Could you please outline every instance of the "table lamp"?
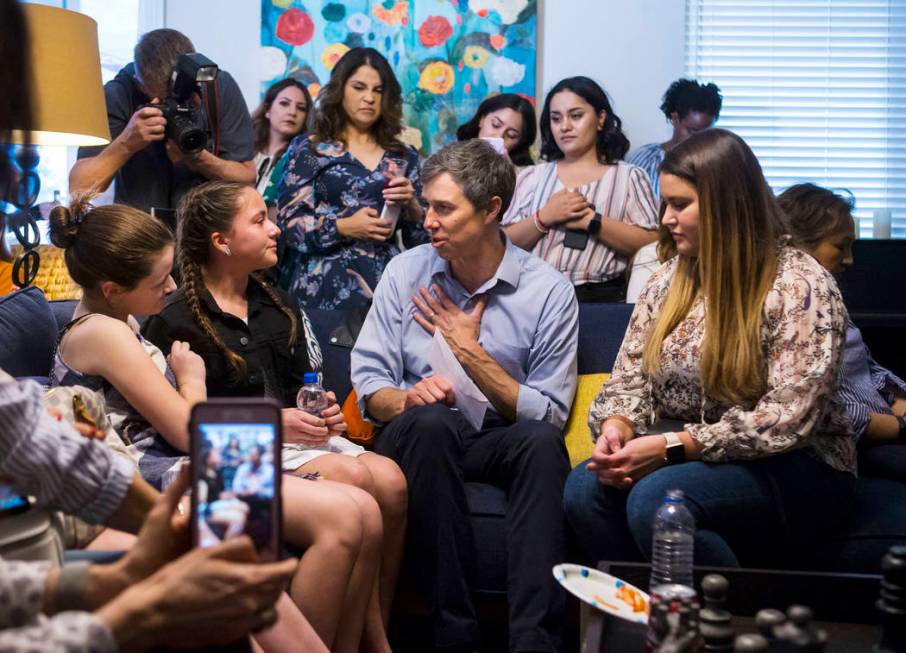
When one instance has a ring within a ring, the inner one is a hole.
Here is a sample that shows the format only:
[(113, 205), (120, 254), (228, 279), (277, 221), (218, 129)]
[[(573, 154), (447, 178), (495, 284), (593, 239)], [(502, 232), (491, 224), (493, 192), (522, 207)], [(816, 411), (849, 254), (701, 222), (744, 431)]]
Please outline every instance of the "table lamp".
[[(28, 66), (33, 114), (28, 136), (13, 124), (12, 139), (14, 143), (61, 146), (95, 146), (109, 144), (110, 138), (101, 71), (96, 22), (92, 18), (76, 12), (38, 4), (23, 3), (23, 8), (29, 31), (29, 45)], [(13, 229), (24, 250), (13, 265), (13, 282), (20, 287), (28, 286), (34, 279), (40, 263), (37, 248), (40, 241), (35, 204), (40, 188), (40, 180), (35, 169), (39, 160), (35, 152), (22, 147), (14, 158), (22, 173), (11, 201), (19, 211), (10, 216), (0, 214)]]

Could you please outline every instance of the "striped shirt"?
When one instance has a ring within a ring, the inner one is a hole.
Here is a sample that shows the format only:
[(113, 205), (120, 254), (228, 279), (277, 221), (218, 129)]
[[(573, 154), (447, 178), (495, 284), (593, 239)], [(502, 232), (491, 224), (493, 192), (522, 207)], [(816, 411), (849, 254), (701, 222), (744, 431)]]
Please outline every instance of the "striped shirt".
[[(45, 407), (43, 389), (33, 381), (18, 382), (0, 374), (0, 475), (21, 493), (35, 496), (38, 502), (93, 523), (102, 523), (120, 506), (133, 479), (134, 467), (130, 461), (116, 454), (103, 443), (83, 437), (67, 422), (54, 420)], [(116, 643), (108, 627), (94, 613), (66, 611), (49, 618), (41, 615), (46, 579), (52, 564), (45, 562), (15, 562), (0, 560), (0, 596), (6, 597), (0, 604), (0, 651), (12, 651), (81, 653), (88, 651), (103, 653), (116, 650)]]
[(35, 496), (39, 503), (50, 506), (91, 523), (102, 523), (119, 507), (134, 477), (135, 468), (131, 461), (118, 455), (104, 443), (83, 437), (69, 423), (58, 421), (49, 414), (44, 404), (42, 388), (33, 381), (0, 381), (0, 476), (10, 480), (21, 493)]
[(838, 399), (845, 407), (855, 433), (861, 437), (868, 426), (871, 413), (893, 415), (891, 408), (897, 394), (906, 395), (906, 383), (896, 375), (875, 362), (863, 340), (859, 329), (850, 320), (847, 325), (846, 340), (840, 381), (837, 393)]
[(628, 155), (626, 162), (642, 169), (648, 176), (655, 197), (659, 199), (659, 189), (658, 170), (665, 157), (666, 153), (660, 143), (653, 143), (639, 147)]
[[(600, 179), (576, 188), (595, 208), (602, 216), (647, 229), (656, 229), (657, 217), (650, 185), (642, 169), (621, 162), (610, 166)], [(563, 245), (565, 230), (559, 227), (552, 229), (538, 241), (532, 251), (570, 279), (575, 286), (609, 281), (625, 273), (629, 259), (592, 237), (584, 250), (568, 248)], [(564, 188), (558, 176), (556, 162), (547, 162), (526, 168), (518, 176), (512, 201), (502, 221), (504, 226), (528, 219), (548, 202), (553, 194)]]

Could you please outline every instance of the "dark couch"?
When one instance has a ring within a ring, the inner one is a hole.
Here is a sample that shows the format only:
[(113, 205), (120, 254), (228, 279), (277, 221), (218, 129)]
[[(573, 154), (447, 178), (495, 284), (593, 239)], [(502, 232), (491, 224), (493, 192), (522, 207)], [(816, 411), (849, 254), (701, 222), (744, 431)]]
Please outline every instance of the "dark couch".
[[(790, 565), (820, 570), (877, 573), (882, 556), (892, 544), (906, 542), (906, 485), (885, 479), (861, 478), (857, 483), (857, 511), (842, 535), (829, 542), (807, 560), (788, 561)], [(0, 367), (19, 377), (45, 378), (50, 368), (57, 332), (70, 318), (75, 302), (47, 302), (39, 290), (32, 288), (0, 298)], [(478, 557), (479, 589), (486, 592), (504, 592), (506, 567), (505, 526), (506, 497), (499, 488), (479, 483), (468, 483), (466, 489), (473, 520)], [(579, 374), (605, 372), (611, 369), (632, 309), (630, 304), (602, 304), (580, 306)], [(333, 311), (311, 311), (310, 317), (323, 349), (325, 385), (334, 391), (341, 403), (349, 391), (349, 349), (331, 344), (329, 335), (340, 322), (341, 314)]]

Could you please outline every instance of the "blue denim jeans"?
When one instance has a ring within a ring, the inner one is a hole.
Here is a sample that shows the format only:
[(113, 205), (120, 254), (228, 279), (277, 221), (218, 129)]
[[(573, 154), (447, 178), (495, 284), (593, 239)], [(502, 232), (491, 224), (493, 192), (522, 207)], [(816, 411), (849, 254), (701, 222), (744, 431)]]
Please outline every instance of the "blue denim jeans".
[(564, 497), (566, 514), (589, 564), (602, 560), (623, 561), (650, 559), (654, 516), (668, 490), (679, 489), (684, 492), (687, 505), (696, 521), (695, 563), (699, 565), (726, 566), (783, 566), (793, 557), (807, 555), (809, 546), (836, 526), (845, 524), (852, 508), (855, 476), (835, 470), (800, 449), (754, 461), (721, 463), (691, 462), (661, 468), (640, 480), (628, 491), (602, 485), (584, 462), (573, 469), (567, 480)]

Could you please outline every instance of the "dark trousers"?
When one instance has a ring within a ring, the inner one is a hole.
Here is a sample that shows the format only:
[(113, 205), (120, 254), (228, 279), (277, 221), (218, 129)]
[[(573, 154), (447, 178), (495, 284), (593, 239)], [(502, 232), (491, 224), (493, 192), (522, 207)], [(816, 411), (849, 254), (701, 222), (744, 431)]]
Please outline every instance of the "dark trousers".
[(412, 408), (392, 421), (377, 437), (376, 451), (397, 461), (408, 479), (409, 495), (407, 558), (431, 603), (436, 647), (478, 644), (479, 633), (476, 614), (471, 595), (475, 570), (475, 546), (464, 486), (467, 480), (500, 486), (507, 493), (507, 586), (511, 651), (560, 651), (565, 597), (552, 575), (552, 567), (565, 559), (565, 518), (562, 506), (563, 487), (570, 468), (562, 432), (550, 423), (526, 420), (511, 425), (496, 417), (487, 419), (480, 432), (472, 428), (459, 412), (440, 404)]

